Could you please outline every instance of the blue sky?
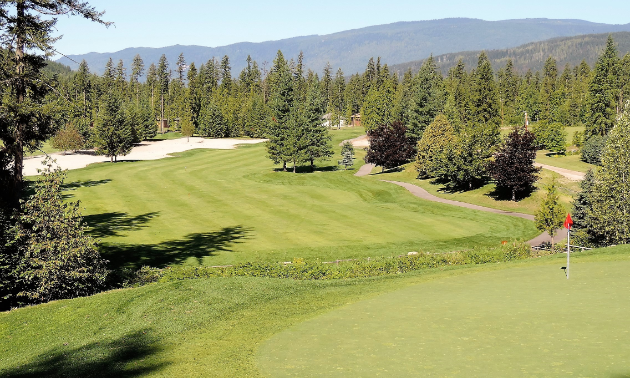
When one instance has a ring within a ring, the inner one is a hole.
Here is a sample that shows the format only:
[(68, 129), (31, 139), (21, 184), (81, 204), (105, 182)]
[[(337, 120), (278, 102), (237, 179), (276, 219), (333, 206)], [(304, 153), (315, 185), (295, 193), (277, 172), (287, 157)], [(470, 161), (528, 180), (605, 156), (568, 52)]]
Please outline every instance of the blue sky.
[(213, 1), (191, 0), (175, 1), (153, 0), (89, 0), (90, 5), (107, 12), (104, 19), (115, 22), (115, 26), (106, 28), (75, 17), (71, 18), (62, 17), (57, 26), (59, 34), (63, 34), (64, 38), (56, 44), (57, 50), (65, 54), (81, 54), (91, 52), (113, 52), (129, 47), (160, 47), (178, 44), (185, 45), (199, 45), (215, 47), (243, 41), (258, 42), (314, 34), (327, 34), (345, 30), (400, 21), (414, 21), (456, 17), (465, 17), (495, 20), (530, 18), (582, 19), (588, 21), (615, 24), (630, 24), (630, 0), (545, 0), (503, 1), (463, 0), (434, 1), (404, 0), (377, 1), (371, 0), (356, 1), (330, 0), (304, 1), (289, 0), (269, 1)]

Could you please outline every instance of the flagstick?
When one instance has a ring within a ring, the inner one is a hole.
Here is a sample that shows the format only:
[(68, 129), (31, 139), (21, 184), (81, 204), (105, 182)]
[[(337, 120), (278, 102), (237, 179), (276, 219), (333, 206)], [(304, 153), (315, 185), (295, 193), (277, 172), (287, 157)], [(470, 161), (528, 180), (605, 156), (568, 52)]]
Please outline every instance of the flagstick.
[(568, 280), (569, 278), (570, 269), (569, 271), (570, 258), (570, 227), (568, 228), (567, 239), (567, 261), (566, 274)]

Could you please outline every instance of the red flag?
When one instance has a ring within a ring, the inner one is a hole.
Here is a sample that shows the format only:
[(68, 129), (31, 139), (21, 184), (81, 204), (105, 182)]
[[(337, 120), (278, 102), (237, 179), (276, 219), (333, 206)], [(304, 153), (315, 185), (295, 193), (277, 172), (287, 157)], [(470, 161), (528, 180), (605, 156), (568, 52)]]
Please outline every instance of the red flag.
[(570, 214), (568, 214), (566, 219), (564, 223), (564, 227), (570, 230), (572, 225), (573, 225), (573, 222)]

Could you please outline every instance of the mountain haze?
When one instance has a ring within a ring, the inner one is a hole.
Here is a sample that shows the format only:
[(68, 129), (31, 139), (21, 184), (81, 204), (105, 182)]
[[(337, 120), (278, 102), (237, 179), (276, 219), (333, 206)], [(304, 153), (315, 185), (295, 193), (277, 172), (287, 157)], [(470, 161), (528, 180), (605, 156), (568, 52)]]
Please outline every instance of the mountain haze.
[[(485, 50), (495, 71), (506, 64), (508, 59), (512, 59), (515, 68), (518, 72), (523, 73), (530, 69), (535, 72), (542, 69), (549, 56), (555, 57), (560, 71), (567, 64), (574, 66), (579, 65), (583, 59), (592, 67), (605, 48), (608, 36), (612, 35), (621, 57), (630, 51), (630, 32), (594, 34), (571, 37), (557, 38), (539, 42), (534, 42), (508, 49)], [(481, 49), (477, 51), (467, 51), (433, 56), (444, 75), (461, 59), (469, 70), (476, 67)], [(390, 70), (397, 72), (402, 75), (407, 69), (411, 69), (414, 73), (418, 71), (425, 59), (390, 66)]]
[(116, 62), (121, 59), (128, 68), (134, 56), (139, 53), (147, 66), (157, 62), (161, 55), (165, 54), (172, 69), (180, 53), (184, 53), (187, 62), (204, 63), (213, 57), (220, 58), (227, 54), (230, 58), (233, 75), (237, 75), (245, 66), (248, 54), (262, 66), (270, 66), (278, 50), (282, 50), (286, 58), (296, 58), (300, 51), (304, 51), (306, 67), (320, 73), (328, 61), (334, 69), (341, 67), (346, 74), (363, 71), (370, 57), (379, 57), (390, 65), (424, 59), (431, 54), (438, 55), (465, 51), (501, 49), (515, 47), (526, 43), (554, 38), (587, 34), (630, 31), (630, 24), (620, 25), (610, 25), (577, 20), (531, 19), (494, 21), (487, 21), (475, 19), (454, 18), (438, 20), (396, 23), (369, 27), (320, 36), (315, 35), (258, 43), (244, 42), (221, 47), (186, 46), (178, 45), (160, 48), (128, 48), (114, 53), (93, 53), (63, 57), (56, 61), (76, 69), (80, 60), (86, 60), (92, 72), (101, 74), (110, 56)]

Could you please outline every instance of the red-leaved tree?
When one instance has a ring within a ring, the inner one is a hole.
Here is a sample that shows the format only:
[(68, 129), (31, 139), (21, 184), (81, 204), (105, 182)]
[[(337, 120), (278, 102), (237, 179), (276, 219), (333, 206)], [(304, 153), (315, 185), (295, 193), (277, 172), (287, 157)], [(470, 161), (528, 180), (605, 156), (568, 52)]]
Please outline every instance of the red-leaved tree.
[(366, 163), (370, 163), (382, 167), (383, 170), (397, 167), (410, 161), (416, 155), (416, 140), (412, 137), (407, 137), (407, 129), (401, 122), (397, 121), (389, 125), (382, 125), (375, 129), (368, 132), (369, 146), (365, 159)]
[(494, 159), (489, 165), (488, 169), (492, 177), (496, 181), (497, 191), (510, 193), (512, 201), (516, 201), (518, 195), (527, 193), (533, 189), (533, 185), (539, 178), (537, 173), (541, 170), (533, 165), (536, 155), (535, 136), (529, 131), (523, 128), (515, 127), (499, 151), (495, 154)]

